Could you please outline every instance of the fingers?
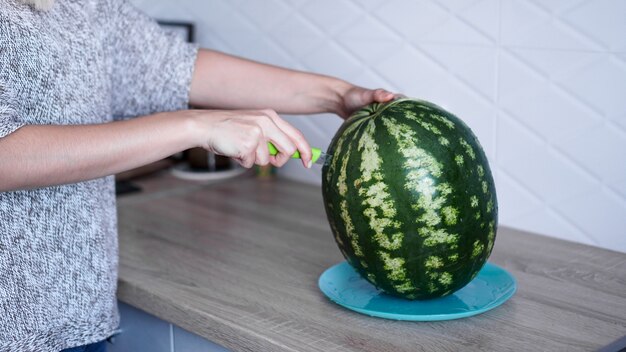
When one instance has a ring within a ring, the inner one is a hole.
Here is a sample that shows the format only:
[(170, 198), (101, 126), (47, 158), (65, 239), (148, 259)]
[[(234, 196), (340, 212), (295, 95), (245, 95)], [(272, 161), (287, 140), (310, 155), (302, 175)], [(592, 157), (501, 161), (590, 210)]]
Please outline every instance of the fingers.
[(272, 165), (276, 166), (277, 167), (281, 167), (285, 165), (290, 159), (292, 157), (288, 154), (280, 153), (278, 155), (274, 156), (274, 161), (273, 159)]
[[(277, 167), (281, 167), (290, 160), (293, 154), (298, 150), (300, 151), (300, 156), (305, 167), (310, 167), (312, 155), (311, 148), (303, 135), (300, 131), (284, 120), (273, 110), (268, 109), (264, 110), (256, 111), (251, 122), (259, 126), (262, 132), (262, 136), (257, 140), (258, 144), (255, 153), (256, 164), (261, 165), (266, 165), (269, 163)], [(279, 153), (275, 156), (270, 156), (267, 144), (268, 141), (273, 143)]]
[(382, 88), (376, 89), (369, 89), (357, 86), (354, 86), (346, 92), (342, 99), (343, 101), (337, 110), (337, 114), (345, 118), (347, 118), (353, 113), (364, 106), (375, 102), (382, 103), (388, 102), (394, 99), (394, 94)]
[(264, 138), (260, 138), (259, 141), (257, 148), (256, 146), (255, 155), (255, 164), (262, 166), (268, 165), (270, 162), (270, 155), (267, 143)]
[(373, 91), (372, 92), (373, 98), (372, 100), (380, 103), (389, 101), (393, 99), (394, 99), (394, 94), (386, 90), (382, 89), (377, 89)]
[(261, 111), (262, 115), (258, 117), (257, 122), (264, 132), (266, 138), (262, 142), (267, 143), (268, 141), (272, 142), (279, 152), (274, 158), (275, 166), (281, 166), (288, 161), (295, 152), (296, 152), (297, 148), (295, 144), (287, 133), (278, 126), (276, 122), (280, 119), (274, 111), (270, 110)]
[(259, 150), (261, 149), (259, 140), (265, 140), (263, 131), (261, 127), (248, 121), (241, 121), (238, 125), (232, 126), (240, 130), (239, 133), (241, 138), (240, 140), (234, 139), (235, 143), (239, 144), (238, 147), (239, 151), (237, 159), (244, 168), (251, 168), (256, 162), (261, 164), (269, 162), (269, 151), (266, 152), (265, 158), (261, 155)]
[[(280, 130), (289, 137), (290, 141), (294, 144), (295, 148), (300, 152), (301, 161), (305, 167), (310, 168), (311, 164), (312, 155), (311, 148), (308, 142), (302, 133), (302, 132), (281, 118), (276, 113), (272, 111), (271, 117), (273, 118), (273, 121)], [(287, 156), (289, 157), (294, 153), (291, 153)], [(287, 161), (290, 158), (286, 158)]]
[[(206, 112), (207, 116), (206, 122), (208, 141), (206, 148), (217, 154), (231, 157), (244, 167), (249, 168), (255, 164), (262, 165), (270, 164), (280, 167), (284, 165), (298, 149), (304, 165), (310, 167), (312, 154), (311, 149), (303, 134), (297, 129), (281, 118), (273, 110), (231, 111), (218, 111)], [(275, 156), (270, 156), (267, 142), (272, 142), (279, 153)]]
[(239, 164), (245, 168), (251, 168), (255, 163), (255, 159), (254, 154), (250, 155), (251, 154), (246, 154), (242, 156), (234, 159), (239, 163)]

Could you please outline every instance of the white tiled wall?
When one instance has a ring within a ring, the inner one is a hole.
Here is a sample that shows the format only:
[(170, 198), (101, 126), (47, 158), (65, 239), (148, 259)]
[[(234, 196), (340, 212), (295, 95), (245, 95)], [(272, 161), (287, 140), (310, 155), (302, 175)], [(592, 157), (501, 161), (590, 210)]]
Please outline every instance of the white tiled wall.
[[(484, 0), (480, 1), (356, 0), (178, 0), (134, 0), (139, 6), (155, 17), (196, 22), (198, 41), (204, 46), (275, 64), (334, 75), (368, 87), (383, 87), (432, 101), (445, 107), (466, 121), (478, 136), (486, 150), (496, 177), (502, 224), (626, 252), (626, 0)], [(313, 119), (294, 117), (289, 119), (306, 133), (312, 144), (325, 148), (341, 121), (334, 116), (320, 116)], [(287, 176), (315, 183), (320, 183), (320, 170), (303, 170), (297, 162), (280, 171)]]

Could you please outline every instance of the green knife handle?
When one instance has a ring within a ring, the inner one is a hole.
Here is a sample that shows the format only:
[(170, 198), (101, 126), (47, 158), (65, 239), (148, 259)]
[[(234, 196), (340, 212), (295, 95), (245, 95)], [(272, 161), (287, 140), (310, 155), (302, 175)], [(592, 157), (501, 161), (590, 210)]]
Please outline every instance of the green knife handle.
[[(319, 158), (321, 154), (321, 149), (313, 147), (311, 150), (312, 152), (312, 163), (315, 163)], [(268, 142), (268, 147), (270, 154), (270, 155), (274, 156), (278, 154), (279, 152), (274, 145), (270, 142)], [(291, 157), (297, 159), (301, 158), (299, 150), (298, 152), (297, 150)]]

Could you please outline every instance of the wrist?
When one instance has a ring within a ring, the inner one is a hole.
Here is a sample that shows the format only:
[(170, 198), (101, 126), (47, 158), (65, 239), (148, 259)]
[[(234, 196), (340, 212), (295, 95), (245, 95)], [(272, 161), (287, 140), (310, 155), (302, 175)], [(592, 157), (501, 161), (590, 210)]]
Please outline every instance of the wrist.
[(198, 110), (183, 110), (175, 112), (177, 113), (176, 120), (178, 121), (180, 132), (181, 130), (183, 136), (182, 143), (184, 150), (197, 147), (206, 148), (207, 132), (206, 134), (207, 129), (203, 127), (206, 123), (202, 117)]
[(328, 85), (328, 94), (327, 105), (324, 111), (336, 114), (341, 116), (345, 112), (343, 111), (344, 105), (344, 98), (349, 91), (355, 87), (355, 86), (345, 81), (336, 78), (332, 78)]

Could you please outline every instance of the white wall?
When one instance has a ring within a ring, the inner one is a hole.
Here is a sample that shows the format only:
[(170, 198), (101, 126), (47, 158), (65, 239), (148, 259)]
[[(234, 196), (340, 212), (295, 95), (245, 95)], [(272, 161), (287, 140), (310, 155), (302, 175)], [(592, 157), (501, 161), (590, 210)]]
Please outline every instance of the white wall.
[[(204, 46), (275, 64), (334, 75), (368, 87), (383, 87), (432, 101), (445, 107), (466, 121), (478, 136), (488, 155), (496, 178), (502, 224), (562, 238), (626, 252), (626, 1), (617, 0), (559, 1), (486, 0), (482, 1), (350, 0), (213, 0), (134, 0), (151, 15), (163, 19), (189, 20), (196, 23), (198, 41)], [(314, 119), (292, 118), (292, 122), (305, 132), (313, 145), (325, 148), (341, 122), (335, 116), (321, 116)], [(320, 170), (305, 171), (295, 162), (281, 171), (284, 175), (314, 183), (320, 183)]]

